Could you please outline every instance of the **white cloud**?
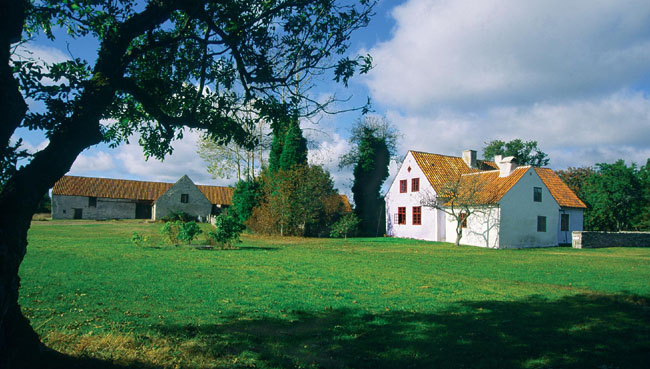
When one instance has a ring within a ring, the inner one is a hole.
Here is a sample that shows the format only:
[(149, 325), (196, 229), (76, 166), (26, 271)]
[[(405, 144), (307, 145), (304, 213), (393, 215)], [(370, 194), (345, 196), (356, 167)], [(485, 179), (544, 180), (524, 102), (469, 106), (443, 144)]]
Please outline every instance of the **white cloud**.
[(580, 98), (609, 93), (634, 84), (640, 79), (649, 77), (650, 51), (650, 2), (644, 0), (610, 1), (487, 0), (478, 2), (470, 0), (412, 0), (392, 10), (396, 25), (393, 38), (370, 49), (376, 65), (366, 82), (374, 98), (383, 104), (408, 111), (430, 112), (442, 107), (459, 107), (466, 110), (503, 103), (516, 104), (540, 101), (558, 101), (568, 97)]
[(26, 43), (18, 47), (14, 53), (13, 58), (22, 59), (36, 59), (48, 64), (58, 63), (70, 60), (70, 57), (59, 49), (47, 46), (39, 45), (32, 43)]
[[(201, 133), (197, 131), (191, 131), (186, 129), (183, 134), (183, 139), (173, 142), (174, 151), (162, 161), (152, 158), (147, 161), (141, 147), (136, 143), (121, 145), (114, 156), (119, 163), (120, 171), (125, 174), (122, 178), (130, 178), (154, 181), (175, 182), (186, 173), (196, 184), (225, 185), (234, 185), (233, 180), (213, 179), (207, 171), (207, 165), (197, 154), (197, 143)], [(130, 142), (137, 142), (136, 136)]]
[(94, 152), (90, 151), (90, 155), (81, 153), (76, 159), (72, 166), (70, 173), (87, 173), (107, 171), (113, 169), (115, 166), (111, 155), (103, 151), (98, 151)]
[(516, 107), (494, 107), (481, 114), (463, 112), (450, 112), (433, 115), (404, 115), (394, 111), (387, 112), (389, 119), (398, 124), (405, 137), (400, 150), (418, 150), (460, 156), (463, 149), (476, 149), (480, 155), (485, 143), (495, 139), (508, 140), (519, 138), (538, 141), (540, 148), (548, 154), (551, 160), (550, 166), (558, 169), (570, 166), (592, 165), (598, 162), (611, 162), (621, 158), (641, 164), (645, 162), (650, 154), (650, 98), (641, 93), (619, 92), (604, 97), (555, 103), (542, 103)]

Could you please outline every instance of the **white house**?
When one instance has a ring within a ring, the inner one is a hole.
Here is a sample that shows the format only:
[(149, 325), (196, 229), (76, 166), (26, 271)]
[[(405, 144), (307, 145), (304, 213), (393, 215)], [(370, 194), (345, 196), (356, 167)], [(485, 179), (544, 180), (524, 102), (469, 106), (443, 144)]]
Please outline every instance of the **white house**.
[(477, 160), (475, 151), (466, 149), (461, 157), (456, 157), (413, 151), (409, 151), (386, 195), (387, 232), (389, 236), (448, 242), (455, 242), (457, 221), (442, 210), (421, 205), (424, 198), (438, 199), (444, 205), (448, 199), (440, 195), (444, 186), (451, 181), (459, 178), (465, 182), (472, 181), (480, 185), (475, 210), (463, 223), (461, 244), (497, 248), (547, 247), (571, 242), (571, 232), (582, 230), (585, 205), (561, 180), (551, 169), (517, 165), (511, 157), (505, 158), (497, 156), (495, 162)]

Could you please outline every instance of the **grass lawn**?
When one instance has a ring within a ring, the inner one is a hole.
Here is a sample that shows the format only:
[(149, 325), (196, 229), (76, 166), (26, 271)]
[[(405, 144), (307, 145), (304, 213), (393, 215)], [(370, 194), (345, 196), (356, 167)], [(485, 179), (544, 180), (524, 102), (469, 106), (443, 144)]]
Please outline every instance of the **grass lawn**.
[(238, 249), (213, 251), (183, 248), (139, 248), (130, 243), (133, 231), (156, 238), (160, 224), (126, 221), (50, 221), (32, 223), (27, 254), (20, 270), (22, 281), (20, 300), (24, 312), (47, 345), (75, 357), (139, 368), (461, 368), (637, 368), (650, 366), (650, 248), (491, 250), (437, 243), (386, 238), (335, 240), (245, 236)]

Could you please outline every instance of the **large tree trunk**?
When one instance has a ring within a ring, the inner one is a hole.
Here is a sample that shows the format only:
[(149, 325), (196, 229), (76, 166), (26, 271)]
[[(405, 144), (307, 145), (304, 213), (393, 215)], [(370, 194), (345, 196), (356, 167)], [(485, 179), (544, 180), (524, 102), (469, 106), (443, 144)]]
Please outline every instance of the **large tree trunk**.
[[(101, 142), (103, 138), (99, 121), (107, 107), (113, 99), (116, 89), (114, 83), (123, 76), (124, 67), (122, 59), (132, 38), (167, 20), (172, 9), (168, 4), (160, 3), (146, 8), (143, 12), (132, 17), (116, 28), (115, 33), (103, 41), (93, 73), (93, 78), (84, 84), (81, 95), (75, 103), (73, 114), (62, 122), (57, 130), (51, 133), (50, 142), (47, 147), (36, 154), (31, 162), (10, 178), (0, 194), (0, 368), (18, 367), (22, 368), (37, 367), (39, 355), (43, 348), (37, 335), (21, 312), (18, 303), (19, 282), (18, 271), (26, 251), (28, 231), (33, 213), (39, 201), (58, 179), (68, 172), (78, 155), (85, 149)], [(18, 86), (8, 65), (10, 45), (20, 39), (25, 18), (25, 0), (8, 0), (0, 3), (0, 39), (2, 51), (0, 62), (0, 76), (3, 80), (0, 86), (0, 149), (4, 150), (9, 139), (24, 117), (26, 106), (18, 90)], [(27, 359), (32, 361), (34, 365), (29, 365)]]
[[(4, 362), (0, 361), (0, 367), (23, 367), (25, 358), (36, 358), (41, 345), (37, 336), (29, 325), (29, 321), (23, 317), (18, 304), (18, 291), (20, 284), (18, 270), (26, 251), (27, 241), (27, 234), (33, 214), (39, 201), (54, 183), (69, 170), (79, 153), (89, 146), (99, 143), (102, 137), (99, 127), (100, 106), (90, 104), (84, 114), (68, 124), (66, 131), (52, 136), (49, 146), (37, 154), (29, 164), (18, 171), (6, 184), (0, 196), (0, 270), (0, 357)], [(105, 96), (103, 101), (110, 101), (110, 96)]]

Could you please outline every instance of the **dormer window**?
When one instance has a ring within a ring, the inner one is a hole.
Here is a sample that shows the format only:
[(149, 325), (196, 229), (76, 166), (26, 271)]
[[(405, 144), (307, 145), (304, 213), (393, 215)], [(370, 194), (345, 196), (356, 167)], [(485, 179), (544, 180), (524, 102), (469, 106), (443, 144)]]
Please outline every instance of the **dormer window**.
[(181, 203), (188, 203), (189, 201), (189, 195), (187, 194), (181, 194)]

